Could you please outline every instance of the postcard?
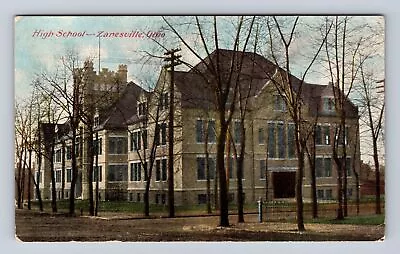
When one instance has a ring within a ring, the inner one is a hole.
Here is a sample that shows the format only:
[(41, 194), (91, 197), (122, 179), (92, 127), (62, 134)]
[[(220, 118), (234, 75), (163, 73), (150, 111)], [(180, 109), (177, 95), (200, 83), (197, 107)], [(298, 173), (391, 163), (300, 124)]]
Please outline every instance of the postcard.
[(376, 241), (385, 239), (385, 151), (384, 147), (385, 119), (385, 21), (383, 16), (281, 16), (27, 16), (15, 16), (15, 207), (16, 239), (28, 242), (90, 242), (121, 241), (125, 242), (192, 241)]

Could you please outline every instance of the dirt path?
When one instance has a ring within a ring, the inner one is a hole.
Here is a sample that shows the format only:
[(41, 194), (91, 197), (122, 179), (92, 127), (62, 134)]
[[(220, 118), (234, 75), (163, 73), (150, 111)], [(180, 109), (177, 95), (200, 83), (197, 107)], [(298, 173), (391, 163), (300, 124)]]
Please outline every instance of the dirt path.
[(246, 223), (236, 224), (236, 216), (230, 216), (231, 228), (217, 228), (219, 218), (215, 216), (205, 217), (168, 218), (146, 219), (118, 218), (70, 217), (63, 215), (55, 215), (43, 214), (34, 211), (16, 210), (16, 236), (23, 241), (109, 241), (113, 240), (120, 241), (289, 241), (316, 241), (377, 240), (384, 235), (384, 225), (374, 226), (336, 225), (320, 224), (306, 224), (306, 232), (298, 234), (295, 223), (266, 222), (258, 224), (256, 215), (246, 215), (245, 219)]

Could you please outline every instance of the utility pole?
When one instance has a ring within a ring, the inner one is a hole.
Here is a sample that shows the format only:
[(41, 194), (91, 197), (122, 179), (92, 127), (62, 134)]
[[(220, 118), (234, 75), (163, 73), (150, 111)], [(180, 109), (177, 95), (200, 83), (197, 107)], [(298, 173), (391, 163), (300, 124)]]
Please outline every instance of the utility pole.
[(170, 68), (170, 75), (169, 98), (169, 110), (168, 133), (168, 197), (169, 217), (175, 217), (174, 196), (174, 171), (173, 167), (174, 159), (174, 146), (173, 148), (174, 140), (174, 67), (180, 64), (179, 57), (180, 59), (181, 55), (176, 55), (176, 52), (178, 52), (182, 49), (176, 48), (177, 49), (172, 49), (163, 54), (165, 55), (164, 61), (170, 62), (164, 66), (166, 69)]
[(99, 175), (100, 175), (98, 163), (98, 158), (100, 146), (98, 136), (98, 130), (96, 130), (96, 137), (95, 156), (95, 171), (94, 169), (95, 175), (96, 184), (95, 189), (95, 208), (94, 215), (97, 216), (98, 216), (99, 200)]
[[(96, 137), (95, 158), (95, 169), (96, 167), (95, 174), (96, 179), (95, 194), (95, 204), (94, 215), (97, 216), (98, 216), (99, 203), (99, 175), (100, 175), (98, 163), (98, 159), (100, 146), (99, 141), (98, 134), (98, 130), (96, 129)], [(98, 45), (98, 71), (100, 75), (101, 60), (100, 47), (100, 38), (99, 36)], [(95, 128), (98, 128), (97, 125)]]

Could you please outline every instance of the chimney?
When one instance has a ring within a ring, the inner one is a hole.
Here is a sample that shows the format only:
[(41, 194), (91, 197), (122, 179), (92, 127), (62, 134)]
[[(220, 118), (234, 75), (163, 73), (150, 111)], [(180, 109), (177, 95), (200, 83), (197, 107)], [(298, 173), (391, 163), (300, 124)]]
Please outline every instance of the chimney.
[(118, 75), (120, 79), (121, 83), (122, 84), (126, 84), (127, 82), (127, 74), (128, 70), (127, 69), (127, 65), (124, 64), (120, 64), (118, 67)]

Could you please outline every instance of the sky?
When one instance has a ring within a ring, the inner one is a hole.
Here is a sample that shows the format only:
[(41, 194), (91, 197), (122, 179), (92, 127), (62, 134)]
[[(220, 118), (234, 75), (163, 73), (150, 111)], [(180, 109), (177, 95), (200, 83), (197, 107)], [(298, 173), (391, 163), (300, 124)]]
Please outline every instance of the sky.
[(145, 37), (139, 37), (139, 32), (157, 32), (161, 30), (160, 17), (128, 17), (86, 16), (82, 17), (76, 16), (20, 16), (15, 18), (15, 92), (16, 96), (24, 96), (29, 93), (29, 85), (36, 75), (44, 71), (53, 71), (59, 62), (60, 58), (65, 55), (70, 49), (79, 52), (80, 59), (93, 58), (97, 70), (98, 62), (99, 34), (107, 36), (107, 33), (130, 33), (131, 38), (119, 38), (101, 37), (100, 49), (101, 66), (113, 70), (117, 68), (118, 64), (128, 64), (128, 80), (135, 79), (135, 73), (139, 72), (139, 66), (135, 66), (135, 61), (137, 57), (135, 53), (138, 50), (146, 50), (155, 43)]
[[(115, 71), (120, 63), (128, 65), (128, 80), (132, 80), (145, 87), (152, 86), (144, 83), (154, 82), (158, 76), (162, 61), (154, 59), (143, 64), (144, 52), (150, 52), (156, 55), (162, 55), (165, 50), (154, 41), (169, 49), (179, 47), (183, 50), (180, 53), (185, 61), (195, 64), (199, 61), (186, 47), (171, 37), (172, 31), (164, 30), (167, 26), (160, 16), (15, 16), (15, 45), (14, 49), (15, 63), (15, 94), (17, 98), (29, 95), (31, 84), (38, 73), (55, 71), (60, 62), (60, 57), (65, 56), (70, 49), (78, 52), (82, 61), (88, 58), (93, 59), (96, 71), (98, 69), (99, 41), (100, 36), (100, 62), (101, 68), (107, 68)], [(227, 47), (232, 48), (232, 38), (235, 32), (235, 24), (231, 24), (236, 19), (220, 17), (218, 29), (223, 42), (220, 47)], [(196, 41), (196, 31), (193, 25), (185, 24), (190, 17), (182, 16), (178, 17), (167, 17), (171, 23), (178, 22), (182, 25), (176, 26), (186, 40)], [(301, 53), (294, 55), (304, 56), (309, 48), (309, 42), (303, 39), (311, 32), (301, 33), (300, 39), (295, 40), (291, 48), (295, 52)], [(293, 57), (294, 69), (294, 74), (298, 76), (302, 75), (304, 68), (304, 62)], [(308, 76), (305, 80), (311, 83), (319, 83), (326, 84), (328, 80), (314, 73)], [(382, 19), (382, 17), (368, 17), (368, 23), (373, 24)], [(311, 17), (301, 17), (301, 21), (312, 23), (317, 18)], [(153, 36), (154, 40), (150, 39), (145, 35)]]
[[(15, 65), (15, 95), (16, 99), (28, 97), (32, 88), (31, 84), (37, 75), (44, 72), (53, 74), (60, 65), (60, 59), (71, 50), (78, 52), (81, 62), (88, 58), (93, 59), (95, 71), (98, 71), (99, 61), (99, 47), (100, 49), (100, 67), (112, 70), (117, 70), (119, 64), (126, 64), (128, 68), (128, 81), (132, 81), (147, 89), (153, 87), (158, 77), (163, 61), (156, 58), (145, 61), (142, 57), (148, 52), (155, 55), (162, 56), (166, 49), (179, 47), (183, 50), (180, 53), (185, 61), (196, 65), (199, 61), (182, 43), (178, 42), (160, 16), (16, 16), (14, 21), (15, 27), (15, 45), (14, 49)], [(311, 47), (312, 39), (312, 29), (304, 30), (316, 24), (322, 17), (304, 16), (300, 18), (300, 24), (291, 49), (293, 68), (292, 73), (300, 78), (311, 59), (305, 55), (312, 55), (315, 48)], [(196, 27), (194, 26), (192, 17), (166, 17), (182, 35), (184, 39), (194, 45), (199, 44)], [(220, 16), (218, 20), (218, 29), (221, 43), (220, 47), (232, 48), (237, 18)], [(323, 68), (315, 64), (311, 72), (306, 78), (306, 82), (326, 85), (329, 81), (328, 75), (322, 73)], [(368, 23), (371, 27), (384, 26), (384, 18), (381, 16), (353, 17), (352, 22), (356, 24), (364, 22)], [(372, 67), (379, 71), (379, 79), (384, 78), (384, 65), (382, 58)], [(212, 29), (204, 29), (206, 39), (213, 41)], [(205, 57), (205, 50), (199, 50), (200, 54)], [(208, 20), (204, 17), (200, 17), (201, 23)], [(384, 51), (382, 43), (381, 53), (383, 57)], [(241, 33), (246, 34), (247, 30), (245, 28)], [(282, 21), (285, 17), (277, 17)], [(261, 27), (260, 34), (264, 34)], [(186, 67), (180, 65), (181, 69)], [(294, 21), (292, 17), (289, 21)]]

